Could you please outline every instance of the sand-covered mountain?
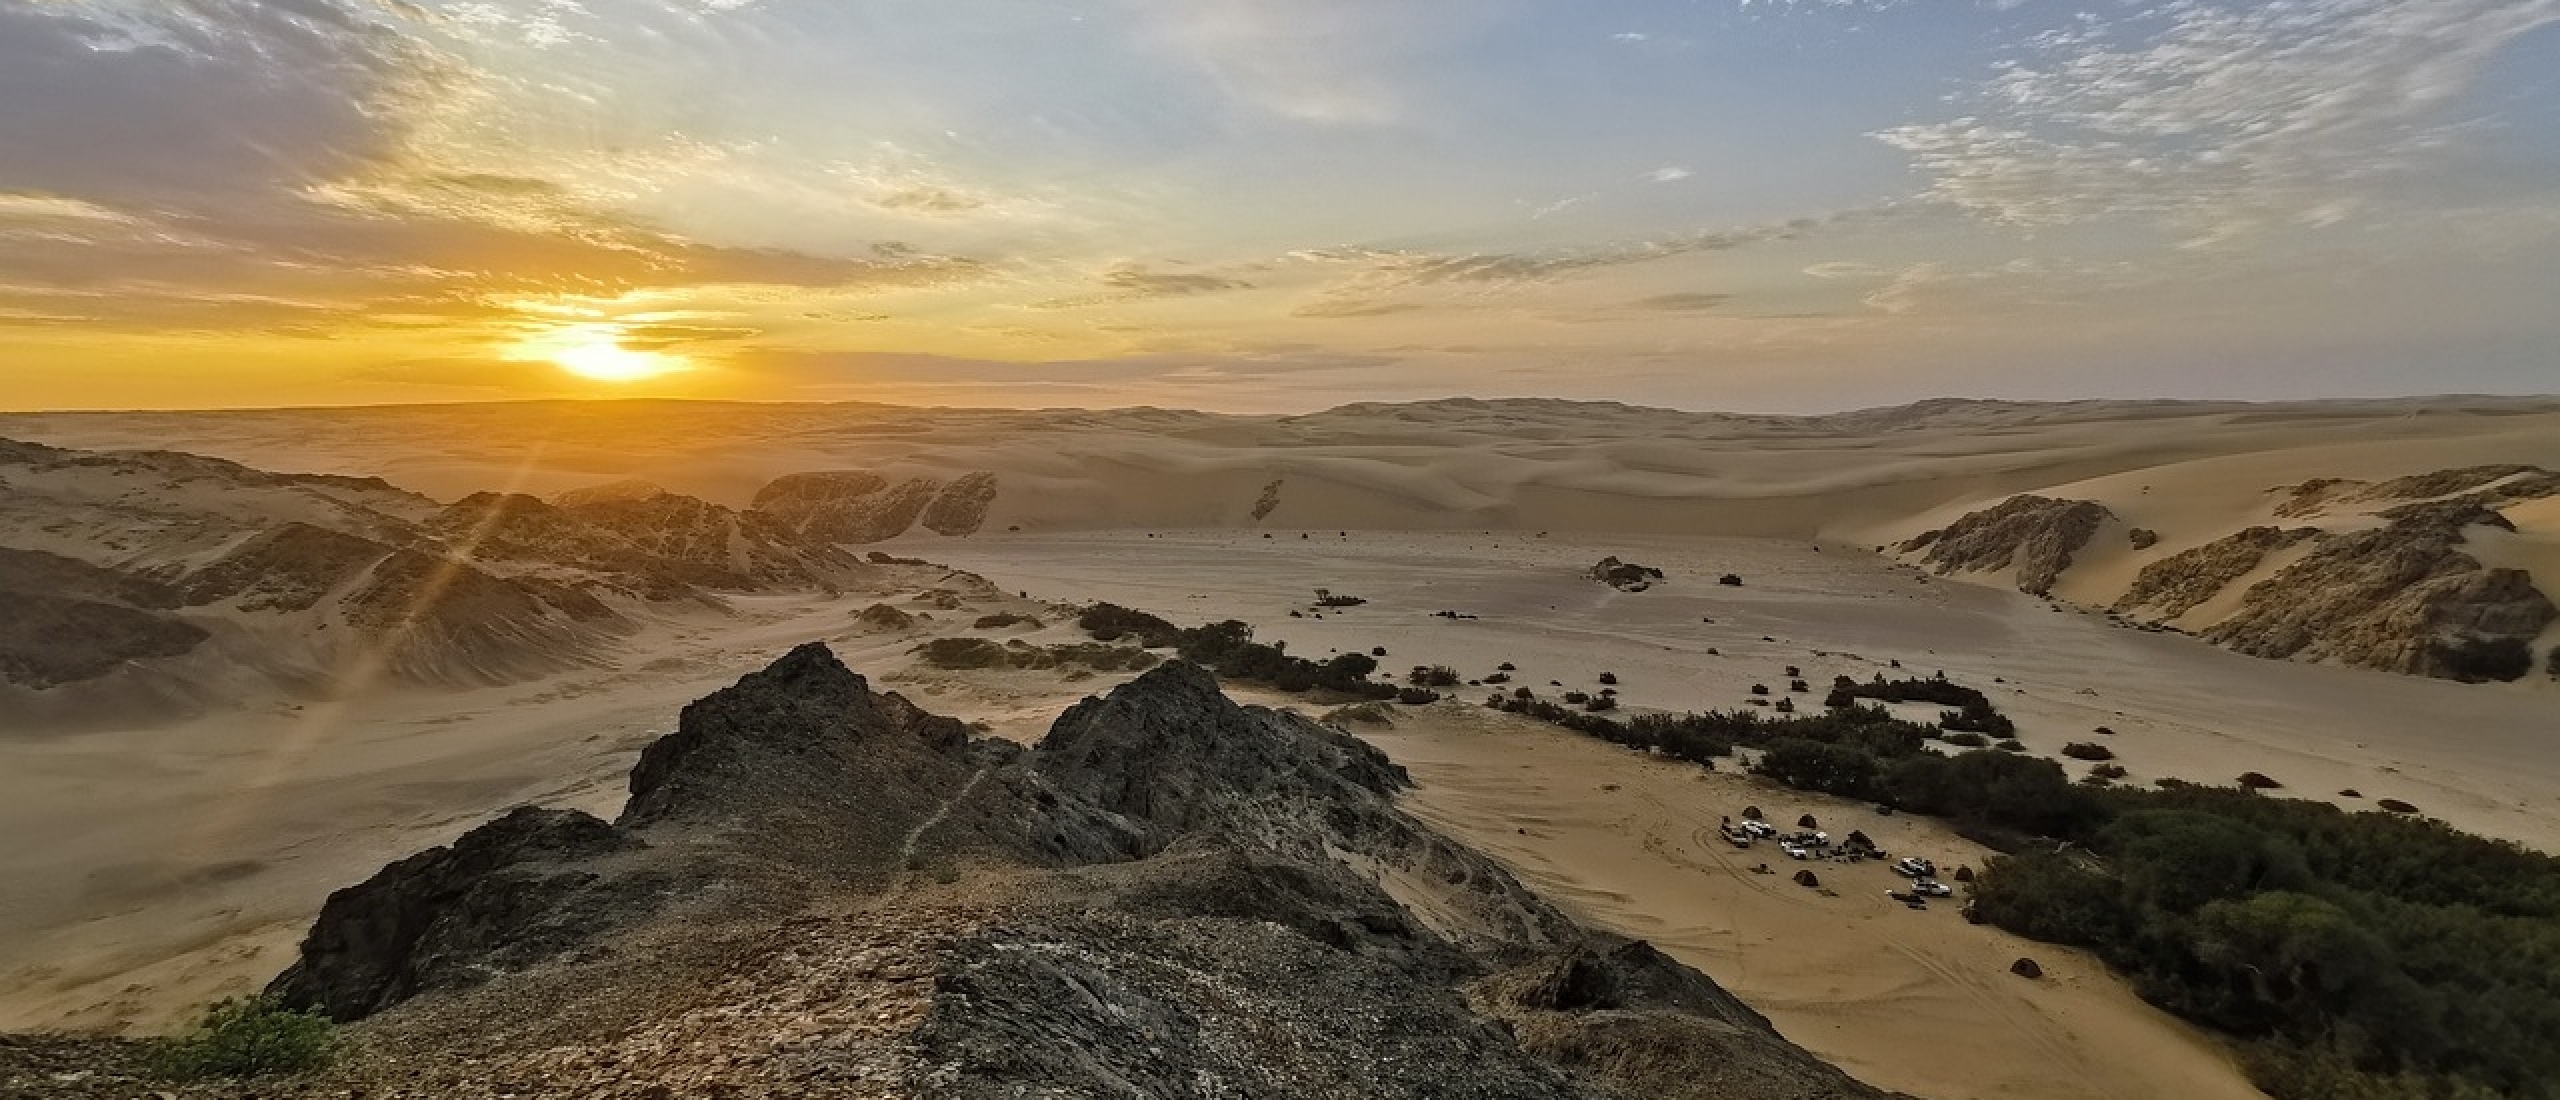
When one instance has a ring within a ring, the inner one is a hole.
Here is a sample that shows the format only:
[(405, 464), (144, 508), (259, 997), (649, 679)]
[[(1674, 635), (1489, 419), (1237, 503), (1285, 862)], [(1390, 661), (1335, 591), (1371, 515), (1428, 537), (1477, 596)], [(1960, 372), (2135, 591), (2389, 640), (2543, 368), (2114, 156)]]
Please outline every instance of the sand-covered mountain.
[(523, 807), (332, 896), (275, 993), (356, 1024), (354, 1054), (312, 1081), (266, 1085), (267, 1095), (414, 1097), (1144, 1097), (1847, 1098), (1883, 1096), (1805, 1053), (1704, 976), (1648, 947), (1582, 929), (1480, 854), (1440, 836), (1397, 806), (1408, 778), (1373, 747), (1294, 714), (1234, 705), (1200, 668), (1175, 662), (1067, 710), (1033, 749), (984, 738), (871, 685), (814, 644), (685, 709), (677, 730), (642, 753), (619, 819)]
[(2545, 518), (2560, 508), (2560, 471), (2506, 464), (2438, 470), (2377, 481), (2324, 477), (2266, 489), (2254, 509), (2224, 521), (2247, 524), (2209, 538), (2163, 539), (2156, 531), (2130, 526), (2097, 502), (2022, 494), (1906, 540), (1895, 548), (1946, 573), (1996, 573), (2032, 595), (2051, 595), (2079, 556), (2102, 547), (2115, 563), (2074, 593), (2134, 622), (2173, 625), (2235, 650), (2262, 657), (2324, 661), (2431, 677), (2468, 680), (2518, 680), (2555, 659), (2543, 639), (2560, 620), (2560, 608), (2539, 584), (2531, 549), (2519, 552), (2520, 525), (2509, 513)]
[(832, 540), (805, 537), (775, 517), (630, 485), (550, 502), (518, 494), (476, 493), (448, 505), (371, 478), (281, 474), (175, 451), (95, 452), (0, 440), (0, 688), (14, 717), (42, 724), (75, 715), (142, 715), (213, 704), (260, 688), (322, 694), (362, 679), (444, 686), (511, 682), (603, 659), (654, 605), (713, 606), (726, 594), (795, 591), (831, 595), (880, 572)]

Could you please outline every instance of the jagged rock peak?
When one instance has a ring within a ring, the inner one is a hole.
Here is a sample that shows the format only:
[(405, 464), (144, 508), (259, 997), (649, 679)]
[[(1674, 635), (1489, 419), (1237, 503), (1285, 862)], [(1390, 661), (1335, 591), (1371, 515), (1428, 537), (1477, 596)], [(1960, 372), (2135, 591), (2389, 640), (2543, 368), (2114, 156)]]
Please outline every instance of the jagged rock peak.
[(735, 817), (758, 806), (790, 801), (795, 794), (829, 802), (842, 798), (853, 770), (828, 768), (845, 764), (847, 755), (866, 754), (874, 764), (892, 765), (899, 756), (920, 753), (954, 758), (967, 747), (970, 732), (962, 722), (924, 712), (894, 693), (876, 693), (823, 643), (807, 643), (763, 669), (683, 709), (677, 731), (648, 746), (630, 776), (631, 798), (620, 820), (628, 826), (698, 813)]
[(1155, 668), (1100, 698), (1087, 698), (1062, 714), (1034, 751), (1039, 767), (1062, 787), (1114, 813), (1178, 832), (1230, 814), (1256, 799), (1280, 794), (1337, 793), (1351, 787), (1379, 797), (1410, 785), (1408, 775), (1381, 752), (1351, 736), (1291, 714), (1236, 704), (1224, 695), (1209, 672), (1188, 661), (1175, 661)]
[(301, 948), (299, 958), (267, 990), (292, 1006), (317, 1009), (340, 1021), (361, 1019), (430, 988), (472, 983), (490, 974), (544, 959), (612, 924), (646, 912), (657, 884), (640, 878), (602, 890), (587, 865), (600, 858), (642, 847), (632, 836), (586, 813), (525, 806), (473, 829), (449, 846), (434, 848), (387, 865), (366, 882), (331, 894)]

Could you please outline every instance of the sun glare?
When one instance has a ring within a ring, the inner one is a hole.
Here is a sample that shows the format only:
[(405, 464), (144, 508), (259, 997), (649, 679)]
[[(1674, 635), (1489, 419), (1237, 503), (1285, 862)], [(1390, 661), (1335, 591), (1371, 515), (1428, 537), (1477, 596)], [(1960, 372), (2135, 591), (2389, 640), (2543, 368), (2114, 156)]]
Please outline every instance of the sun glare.
[(549, 362), (567, 374), (590, 381), (617, 384), (639, 382), (689, 370), (691, 365), (681, 356), (656, 351), (636, 350), (623, 345), (619, 325), (581, 324), (557, 328), (540, 334), (519, 345), (508, 357)]
[(608, 340), (599, 341), (567, 347), (551, 353), (552, 361), (569, 373), (592, 380), (618, 383), (645, 380), (684, 369), (681, 361), (660, 353), (633, 351)]

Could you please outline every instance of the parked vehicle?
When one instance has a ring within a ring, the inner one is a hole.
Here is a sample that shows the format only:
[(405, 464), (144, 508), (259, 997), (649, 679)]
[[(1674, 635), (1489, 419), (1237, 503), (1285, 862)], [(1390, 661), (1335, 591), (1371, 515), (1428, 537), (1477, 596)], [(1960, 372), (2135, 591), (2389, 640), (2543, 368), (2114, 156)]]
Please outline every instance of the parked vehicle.
[(1933, 862), (1922, 857), (1907, 857), (1893, 864), (1893, 871), (1906, 877), (1917, 879), (1934, 877), (1937, 870)]
[(1782, 845), (1782, 851), (1793, 859), (1800, 860), (1809, 860), (1811, 856), (1810, 850), (1795, 844), (1790, 843)]
[(1951, 887), (1932, 878), (1923, 877), (1916, 880), (1912, 885), (1912, 891), (1917, 894), (1932, 897), (1951, 897), (1954, 892)]

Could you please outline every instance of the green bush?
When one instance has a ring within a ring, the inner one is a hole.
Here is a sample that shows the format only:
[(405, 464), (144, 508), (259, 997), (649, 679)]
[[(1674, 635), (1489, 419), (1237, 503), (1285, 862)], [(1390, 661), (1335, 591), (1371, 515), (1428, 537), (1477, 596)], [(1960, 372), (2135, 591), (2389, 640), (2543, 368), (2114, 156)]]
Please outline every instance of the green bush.
[(162, 1073), (177, 1079), (240, 1078), (309, 1072), (328, 1064), (338, 1044), (334, 1024), (322, 1013), (292, 1010), (270, 995), (226, 999), (209, 1006), (193, 1030), (170, 1040), (157, 1061)]

